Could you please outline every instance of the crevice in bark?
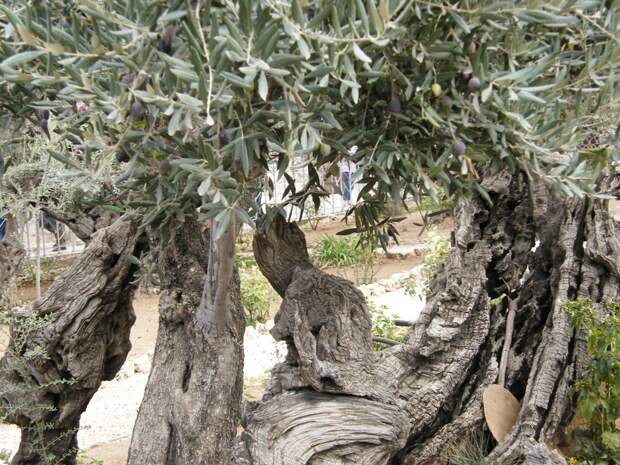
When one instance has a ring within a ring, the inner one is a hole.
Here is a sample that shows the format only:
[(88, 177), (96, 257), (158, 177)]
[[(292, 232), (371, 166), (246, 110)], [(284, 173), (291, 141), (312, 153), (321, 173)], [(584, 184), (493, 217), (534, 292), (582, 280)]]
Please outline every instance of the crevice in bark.
[[(49, 463), (41, 456), (42, 452), (53, 454), (60, 463), (70, 465), (75, 463), (79, 418), (103, 380), (109, 380), (118, 372), (130, 349), (129, 332), (135, 318), (132, 305), (133, 290), (132, 279), (137, 269), (127, 258), (135, 252), (136, 224), (120, 219), (111, 226), (96, 233), (88, 246), (72, 265), (30, 309), (21, 310), (11, 328), (11, 340), (6, 353), (0, 361), (0, 390), (5, 393), (0, 401), (0, 407), (9, 413), (8, 421), (18, 425), (23, 430), (19, 449), (12, 461), (12, 465), (35, 465)], [(24, 333), (21, 328), (31, 315), (45, 319), (45, 324), (38, 330)], [(35, 360), (24, 359), (25, 354), (42, 348), (48, 356)]]

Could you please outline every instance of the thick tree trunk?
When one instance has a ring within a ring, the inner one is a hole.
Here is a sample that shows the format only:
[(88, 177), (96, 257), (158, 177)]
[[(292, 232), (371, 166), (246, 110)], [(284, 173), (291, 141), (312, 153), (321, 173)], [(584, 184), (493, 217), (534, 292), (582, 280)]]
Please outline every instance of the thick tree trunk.
[(127, 259), (134, 251), (136, 236), (136, 225), (121, 219), (111, 226), (96, 233), (87, 248), (66, 272), (54, 282), (46, 294), (29, 309), (24, 309), (13, 322), (9, 348), (0, 362), (0, 407), (8, 416), (8, 420), (22, 428), (22, 437), (19, 450), (12, 460), (12, 465), (44, 465), (49, 463), (76, 464), (77, 442), (76, 438), (80, 416), (103, 380), (111, 380), (121, 367), (130, 349), (129, 333), (135, 318), (132, 305), (133, 289), (132, 279), (137, 268)]
[[(530, 191), (525, 178), (504, 173), (486, 177), (484, 184), (494, 202), (491, 208), (477, 197), (461, 201), (455, 211), (454, 248), (432, 283), (432, 294), (424, 310), (403, 344), (374, 354), (370, 349), (369, 317), (362, 297), (352, 284), (314, 269), (308, 262), (301, 230), (278, 219), (268, 231), (259, 231), (255, 237), (255, 255), (261, 269), (284, 298), (272, 334), (289, 344), (289, 358), (273, 370), (271, 385), (262, 402), (252, 405), (245, 414), (246, 427), (233, 463), (262, 465), (429, 464), (440, 457), (447, 447), (483, 425), (482, 392), (486, 385), (496, 382), (506, 326), (506, 303), (492, 307), (490, 300), (505, 293), (518, 303), (505, 386), (521, 401), (521, 411), (512, 432), (492, 453), (503, 460), (556, 443), (573, 410), (567, 390), (582, 370), (586, 351), (583, 337), (571, 335), (568, 316), (559, 308), (562, 302), (579, 298), (590, 299), (597, 305), (604, 300), (620, 299), (620, 245), (605, 201), (586, 199), (557, 199), (542, 183)], [(609, 178), (604, 190), (617, 190), (618, 178)]]
[(8, 238), (0, 242), (0, 312), (11, 308), (16, 305), (16, 289), (15, 278), (20, 264), (25, 255), (24, 249), (13, 239)]
[(239, 278), (234, 265), (234, 245), (236, 230), (233, 224), (219, 241), (215, 241), (201, 231), (201, 225), (192, 219), (188, 219), (160, 254), (159, 265), (163, 281), (161, 289), (159, 329), (152, 368), (144, 397), (133, 432), (128, 461), (129, 465), (211, 465), (228, 464), (239, 418), (243, 381), (243, 348), (244, 318), (240, 300)]

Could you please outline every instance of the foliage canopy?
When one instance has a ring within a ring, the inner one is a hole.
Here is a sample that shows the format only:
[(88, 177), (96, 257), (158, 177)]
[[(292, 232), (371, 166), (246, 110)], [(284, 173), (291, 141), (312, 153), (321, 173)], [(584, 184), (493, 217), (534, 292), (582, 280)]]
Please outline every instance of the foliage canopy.
[[(9, 1), (0, 7), (0, 105), (34, 124), (49, 125), (56, 146), (49, 153), (76, 170), (90, 170), (114, 156), (121, 162), (115, 183), (129, 195), (108, 199), (111, 208), (146, 208), (144, 223), (165, 224), (199, 208), (205, 218), (215, 218), (222, 232), (233, 215), (251, 224), (249, 213), (256, 207), (250, 194), (270, 158), (276, 158), (279, 174), (290, 180), (286, 202), (302, 206), (309, 197), (317, 204), (325, 193), (319, 173), (344, 157), (359, 162), (358, 180), (364, 186), (354, 210), (358, 228), (378, 225), (384, 204), (444, 192), (451, 196), (476, 191), (486, 197), (480, 176), (482, 168), (522, 170), (532, 178), (543, 178), (565, 193), (581, 195), (592, 190), (592, 181), (615, 154), (612, 149), (614, 135), (605, 133), (596, 149), (582, 143), (618, 94), (617, 72), (620, 64), (620, 2), (616, 0), (564, 0), (523, 2), (386, 0), (249, 0), (233, 1), (88, 0), (28, 2)], [(308, 184), (297, 189), (286, 170), (295, 157), (307, 162)], [(360, 148), (354, 155), (348, 149), (355, 144)]]

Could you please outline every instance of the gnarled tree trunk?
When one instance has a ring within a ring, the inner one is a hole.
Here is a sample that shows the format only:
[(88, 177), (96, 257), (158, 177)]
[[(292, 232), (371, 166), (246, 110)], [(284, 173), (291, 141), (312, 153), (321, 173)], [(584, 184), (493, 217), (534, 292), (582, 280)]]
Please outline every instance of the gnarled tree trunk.
[(239, 416), (243, 382), (243, 350), (244, 318), (240, 300), (239, 278), (234, 265), (234, 243), (237, 231), (233, 224), (218, 242), (201, 231), (201, 226), (196, 220), (189, 218), (160, 253), (159, 266), (163, 280), (161, 287), (159, 328), (153, 363), (145, 394), (133, 432), (128, 461), (129, 465), (209, 465), (228, 464)]
[(72, 465), (76, 463), (77, 443), (76, 439), (80, 416), (103, 380), (111, 380), (121, 367), (130, 349), (129, 333), (135, 318), (132, 305), (133, 289), (132, 279), (137, 268), (127, 258), (135, 252), (136, 224), (120, 219), (112, 225), (96, 233), (86, 249), (67, 271), (57, 279), (44, 296), (29, 309), (23, 310), (13, 323), (9, 348), (0, 362), (0, 407), (8, 416), (8, 420), (21, 428), (22, 436), (19, 449), (12, 461), (12, 465), (43, 465), (51, 462)]
[[(274, 465), (429, 464), (441, 456), (447, 445), (454, 444), (483, 424), (482, 395), (485, 385), (496, 382), (506, 323), (506, 302), (493, 306), (489, 301), (505, 293), (518, 303), (505, 386), (521, 401), (521, 411), (511, 434), (493, 451), (496, 458), (509, 459), (545, 444), (555, 445), (573, 410), (567, 389), (581, 373), (585, 357), (585, 340), (569, 331), (569, 317), (560, 307), (562, 302), (583, 297), (599, 305), (602, 301), (620, 299), (620, 247), (606, 201), (557, 198), (541, 183), (530, 192), (525, 175), (487, 174), (484, 184), (494, 203), (490, 207), (479, 197), (460, 201), (455, 210), (456, 227), (453, 250), (431, 285), (432, 296), (403, 344), (375, 354), (370, 349), (370, 328), (367, 308), (353, 284), (317, 270), (308, 262), (302, 231), (280, 219), (268, 230), (256, 232), (254, 252), (260, 268), (284, 299), (271, 334), (289, 344), (289, 359), (274, 369), (270, 386), (262, 402), (249, 406), (245, 416), (246, 428), (235, 454), (234, 464)], [(602, 188), (617, 191), (618, 180), (610, 177)]]

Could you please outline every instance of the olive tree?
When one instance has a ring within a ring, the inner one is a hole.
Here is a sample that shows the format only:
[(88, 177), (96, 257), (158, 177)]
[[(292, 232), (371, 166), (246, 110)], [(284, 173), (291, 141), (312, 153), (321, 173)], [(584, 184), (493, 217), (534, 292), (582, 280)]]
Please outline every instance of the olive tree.
[[(505, 386), (523, 402), (518, 422), (493, 453), (502, 460), (517, 457), (530, 442), (554, 443), (572, 414), (568, 390), (583, 365), (584, 339), (570, 332), (568, 318), (560, 309), (561, 302), (586, 297), (597, 303), (618, 298), (618, 244), (605, 202), (618, 191), (613, 132), (605, 119), (617, 94), (620, 6), (617, 1), (495, 2), (395, 1), (156, 1), (138, 0), (51, 2), (24, 5), (13, 2), (1, 7), (0, 104), (19, 118), (28, 119), (61, 146), (77, 148), (78, 156), (52, 148), (49, 154), (80, 172), (105, 159), (116, 159), (121, 170), (114, 184), (123, 194), (98, 199), (99, 208), (130, 213), (158, 256), (161, 287), (160, 325), (153, 367), (132, 439), (129, 464), (249, 463), (264, 464), (428, 463), (439, 456), (443, 447), (482, 423), (481, 397), (484, 386), (496, 380), (509, 302), (517, 306)], [(456, 199), (454, 250), (434, 279), (428, 305), (402, 345), (376, 353), (370, 349), (369, 311), (353, 284), (324, 274), (310, 264), (302, 232), (275, 208), (255, 226), (253, 193), (270, 157), (277, 158), (278, 174), (290, 181), (283, 204), (302, 207), (308, 199), (318, 205), (325, 193), (318, 170), (346, 158), (358, 162), (361, 191), (349, 213), (357, 231), (385, 245), (385, 231), (393, 226), (384, 207), (443, 193)], [(243, 222), (256, 227), (255, 254), (260, 268), (284, 299), (272, 335), (289, 343), (289, 357), (274, 370), (266, 398), (244, 412), (245, 434), (234, 444), (241, 390), (243, 324), (234, 259), (234, 240)], [(309, 181), (299, 189), (287, 171), (294, 158), (305, 160)]]

